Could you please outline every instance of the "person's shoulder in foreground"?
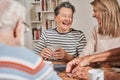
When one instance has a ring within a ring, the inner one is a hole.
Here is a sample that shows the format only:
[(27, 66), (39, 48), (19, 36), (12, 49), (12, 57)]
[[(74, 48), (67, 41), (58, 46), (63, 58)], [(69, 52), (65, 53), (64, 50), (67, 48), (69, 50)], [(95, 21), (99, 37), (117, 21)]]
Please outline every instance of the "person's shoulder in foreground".
[(60, 80), (60, 79), (57, 75), (55, 71), (54, 73), (52, 66), (48, 64), (45, 63), (42, 59), (42, 58), (35, 54), (34, 54), (30, 51), (25, 48), (21, 47), (13, 47), (2, 44), (0, 44), (0, 71), (0, 79), (11, 79), (15, 80), (13, 79), (18, 80), (38, 80), (36, 79), (43, 80)]
[(0, 80), (60, 80), (60, 79), (54, 71), (51, 65), (46, 63), (42, 60), (42, 58), (37, 55), (33, 53), (31, 52), (33, 51), (28, 50), (21, 46), (24, 44), (24, 34), (26, 25), (24, 25), (25, 23), (25, 7), (24, 7), (20, 4), (14, 0), (0, 0)]

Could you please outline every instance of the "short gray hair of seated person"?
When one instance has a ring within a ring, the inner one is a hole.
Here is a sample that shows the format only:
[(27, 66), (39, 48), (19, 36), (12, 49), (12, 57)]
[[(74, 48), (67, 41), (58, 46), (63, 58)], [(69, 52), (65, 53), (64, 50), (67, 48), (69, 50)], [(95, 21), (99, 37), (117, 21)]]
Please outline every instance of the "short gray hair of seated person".
[(0, 0), (0, 29), (3, 28), (8, 28), (12, 29), (16, 24), (18, 20), (22, 19), (24, 22), (26, 17), (26, 12), (25, 7), (21, 4), (14, 0)]

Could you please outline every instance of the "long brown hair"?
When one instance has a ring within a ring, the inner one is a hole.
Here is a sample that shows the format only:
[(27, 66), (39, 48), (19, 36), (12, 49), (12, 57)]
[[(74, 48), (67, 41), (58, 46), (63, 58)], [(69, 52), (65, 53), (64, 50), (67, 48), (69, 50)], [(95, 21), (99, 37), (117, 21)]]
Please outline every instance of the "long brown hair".
[(99, 34), (104, 35), (110, 36), (113, 37), (120, 37), (120, 8), (119, 4), (117, 0), (93, 0), (95, 1), (91, 2), (91, 5), (95, 7), (100, 13), (101, 19), (101, 23), (99, 27), (99, 31), (98, 29)]

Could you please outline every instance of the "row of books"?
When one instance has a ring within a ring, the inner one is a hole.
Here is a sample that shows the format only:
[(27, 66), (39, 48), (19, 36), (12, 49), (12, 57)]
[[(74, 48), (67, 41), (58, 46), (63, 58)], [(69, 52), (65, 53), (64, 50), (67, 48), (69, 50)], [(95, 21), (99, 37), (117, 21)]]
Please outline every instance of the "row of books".
[(34, 0), (33, 3), (38, 5), (38, 3), (40, 3), (38, 7), (37, 8), (38, 12), (39, 10), (44, 11), (53, 11), (57, 4), (57, 0)]
[(53, 11), (56, 6), (56, 0), (42, 0), (42, 11)]
[[(56, 24), (54, 20), (49, 18), (50, 17), (47, 18), (46, 16), (49, 14), (44, 13), (44, 11), (53, 12), (53, 11), (56, 6), (57, 0), (33, 0), (33, 4), (35, 4), (35, 6), (33, 5), (31, 10), (31, 14), (32, 26), (35, 26), (33, 27), (32, 28), (32, 36), (33, 40), (39, 40), (41, 35), (42, 29), (43, 28), (37, 28), (38, 24), (42, 27), (45, 27), (46, 29), (55, 28), (56, 26)], [(45, 19), (44, 17), (45, 15)]]
[[(33, 40), (39, 40), (41, 35), (42, 30), (42, 26), (41, 28), (37, 28), (36, 27), (32, 28), (32, 36)], [(46, 19), (45, 24), (45, 26), (43, 26), (47, 29), (54, 28), (56, 27), (56, 24), (54, 20), (52, 20)]]
[(54, 20), (46, 19), (45, 24), (46, 29), (55, 28), (56, 26), (56, 24)]

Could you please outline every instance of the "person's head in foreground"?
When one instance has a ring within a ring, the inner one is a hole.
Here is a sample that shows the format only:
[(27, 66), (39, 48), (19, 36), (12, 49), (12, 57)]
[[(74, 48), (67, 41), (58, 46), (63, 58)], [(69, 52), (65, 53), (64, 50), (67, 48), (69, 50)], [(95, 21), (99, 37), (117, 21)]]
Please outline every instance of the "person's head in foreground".
[(8, 44), (9, 45), (16, 46), (23, 45), (24, 43), (24, 36), (25, 26), (26, 28), (24, 21), (25, 23), (25, 14), (26, 16), (25, 12), (25, 8), (23, 6), (16, 2), (12, 0), (11, 1), (7, 0), (0, 0), (0, 38), (1, 36), (0, 41), (0, 43)]
[(52, 66), (49, 65), (51, 64), (46, 64), (42, 59), (42, 58), (35, 54), (31, 51), (27, 49), (22, 46), (24, 41), (24, 32), (26, 32), (27, 26), (27, 24), (25, 22), (25, 16), (26, 12), (25, 11), (25, 7), (24, 7), (19, 3), (14, 0), (0, 0), (0, 80), (61, 80), (53, 70)]

